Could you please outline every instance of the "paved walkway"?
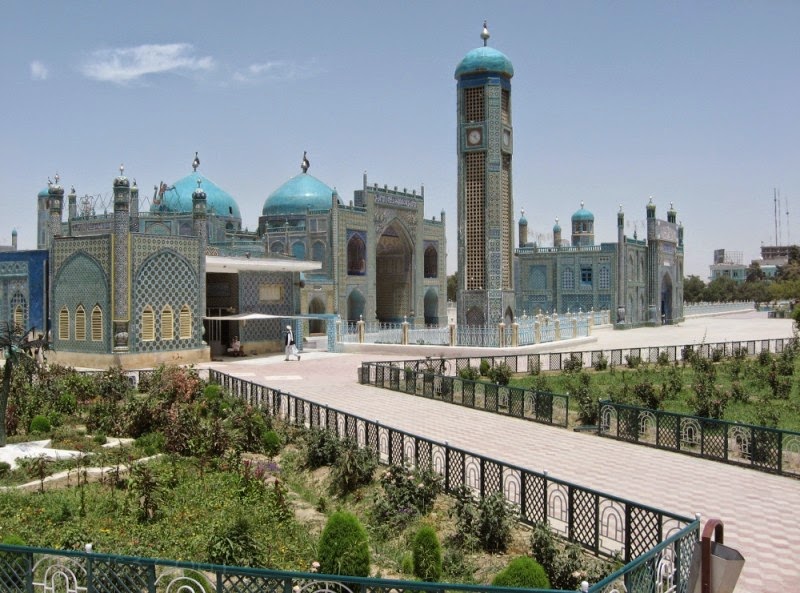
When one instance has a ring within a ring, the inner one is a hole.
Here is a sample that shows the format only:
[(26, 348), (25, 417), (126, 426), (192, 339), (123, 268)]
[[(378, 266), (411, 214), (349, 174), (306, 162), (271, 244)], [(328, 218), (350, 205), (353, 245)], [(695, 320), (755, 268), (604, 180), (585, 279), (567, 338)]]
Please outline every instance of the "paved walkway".
[[(795, 590), (800, 571), (794, 556), (800, 548), (800, 533), (795, 515), (800, 509), (800, 481), (682, 455), (541, 425), (357, 384), (356, 376), (362, 360), (399, 359), (395, 356), (306, 352), (300, 362), (284, 362), (282, 355), (211, 364), (214, 368), (401, 429), (537, 471), (546, 470), (553, 476), (676, 513), (721, 518), (725, 526), (725, 543), (739, 550), (747, 560), (736, 593), (763, 593)], [(597, 344), (580, 344), (579, 350), (791, 337), (791, 321), (766, 319), (765, 314), (750, 313), (690, 320), (678, 326), (620, 331), (596, 330)], [(458, 356), (458, 351), (447, 351), (446, 355)]]

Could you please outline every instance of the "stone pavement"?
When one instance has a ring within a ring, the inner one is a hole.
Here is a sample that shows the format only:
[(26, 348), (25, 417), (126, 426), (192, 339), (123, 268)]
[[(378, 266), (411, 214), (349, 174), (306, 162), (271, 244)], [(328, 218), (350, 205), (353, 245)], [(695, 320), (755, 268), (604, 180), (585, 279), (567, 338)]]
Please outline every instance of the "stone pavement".
[[(700, 513), (703, 518), (718, 517), (724, 522), (726, 544), (739, 550), (747, 558), (736, 591), (740, 593), (762, 593), (794, 590), (800, 571), (793, 555), (800, 549), (800, 534), (794, 514), (800, 509), (800, 481), (715, 462), (542, 425), (358, 384), (357, 372), (362, 360), (398, 360), (399, 356), (305, 352), (302, 361), (283, 362), (283, 354), (208, 365), (230, 374), (266, 385), (400, 429), (537, 471), (547, 470), (550, 475), (642, 503), (688, 516)], [(583, 343), (573, 349), (583, 350), (789, 337), (792, 332), (791, 321), (767, 319), (765, 314), (752, 313), (693, 319), (676, 326), (619, 331), (595, 330), (596, 343)], [(458, 349), (447, 349), (446, 356), (459, 356)], [(551, 350), (567, 350), (564, 344)]]

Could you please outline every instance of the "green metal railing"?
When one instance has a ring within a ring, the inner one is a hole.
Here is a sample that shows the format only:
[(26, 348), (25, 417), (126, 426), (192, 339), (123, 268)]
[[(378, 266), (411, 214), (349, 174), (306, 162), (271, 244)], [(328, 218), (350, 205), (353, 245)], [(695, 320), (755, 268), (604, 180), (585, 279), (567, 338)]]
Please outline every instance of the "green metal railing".
[(599, 405), (599, 418), (598, 433), (602, 436), (700, 457), (706, 459), (740, 465), (767, 472), (796, 477), (800, 477), (800, 432), (790, 431), (657, 410), (603, 400)]

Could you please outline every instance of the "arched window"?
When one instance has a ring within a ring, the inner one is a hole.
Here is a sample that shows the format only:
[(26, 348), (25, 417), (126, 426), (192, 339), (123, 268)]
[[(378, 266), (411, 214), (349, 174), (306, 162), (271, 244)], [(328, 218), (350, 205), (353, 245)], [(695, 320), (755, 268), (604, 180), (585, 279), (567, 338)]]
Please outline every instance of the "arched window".
[(75, 341), (86, 341), (86, 313), (84, 308), (81, 304), (76, 308), (75, 319)]
[(141, 337), (142, 341), (154, 341), (155, 337), (155, 317), (154, 312), (151, 306), (147, 305), (142, 311), (141, 330)]
[(167, 304), (163, 309), (161, 315), (161, 340), (170, 340), (174, 339), (174, 316), (172, 308)]
[(312, 260), (320, 262), (324, 262), (325, 258), (325, 244), (321, 241), (316, 241), (312, 247)]
[(180, 310), (179, 319), (179, 335), (180, 339), (190, 339), (192, 336), (192, 329), (191, 324), (192, 322), (191, 311), (188, 305), (184, 305)]
[(432, 244), (425, 249), (424, 256), (424, 278), (438, 278), (438, 257), (437, 250)]
[(296, 241), (292, 246), (292, 254), (295, 259), (301, 260), (305, 260), (305, 255), (306, 251), (304, 242), (300, 241)]
[(69, 340), (70, 336), (70, 318), (69, 311), (66, 307), (62, 307), (59, 313), (59, 325), (58, 332), (59, 340)]
[(25, 323), (25, 313), (23, 305), (17, 305), (14, 309), (13, 318), (15, 326), (24, 329)]
[(279, 241), (276, 241), (270, 244), (270, 253), (275, 254), (284, 254), (284, 246), (283, 242)]
[(10, 303), (13, 314), (13, 319), (14, 323), (25, 331), (26, 327), (28, 308), (27, 301), (24, 295), (19, 292), (15, 292), (12, 297)]
[(91, 337), (92, 341), (103, 341), (103, 316), (102, 309), (99, 305), (95, 305), (92, 310), (91, 317)]
[(364, 275), (366, 271), (366, 247), (362, 238), (358, 235), (353, 235), (348, 242), (347, 249), (347, 257), (348, 275)]

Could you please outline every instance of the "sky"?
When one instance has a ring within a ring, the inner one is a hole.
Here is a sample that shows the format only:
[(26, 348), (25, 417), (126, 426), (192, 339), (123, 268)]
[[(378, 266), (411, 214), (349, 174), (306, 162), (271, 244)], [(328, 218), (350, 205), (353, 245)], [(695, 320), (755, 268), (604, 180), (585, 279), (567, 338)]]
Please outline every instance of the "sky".
[(310, 173), (335, 189), (347, 203), (366, 175), (369, 183), (424, 191), (426, 218), (447, 213), (447, 273), (456, 270), (456, 66), (468, 51), (481, 45), (482, 21), (488, 21), (491, 44), (513, 62), (512, 121), (514, 130), (513, 185), (515, 215), (524, 207), (530, 239), (549, 246), (556, 217), (567, 232), (570, 216), (584, 204), (595, 216), (595, 242), (616, 242), (616, 212), (623, 206), (627, 235), (644, 235), (645, 206), (651, 197), (663, 219), (672, 202), (685, 229), (685, 272), (707, 279), (715, 248), (741, 253), (745, 265), (759, 256), (761, 245), (800, 243), (800, 75), (800, 1), (728, 1), (445, 1), (363, 2), (350, 0), (290, 2), (149, 1), (121, 2), (6, 1), (0, 26), (0, 244), (9, 244), (16, 228), (20, 250), (36, 248), (36, 196), (58, 172), (64, 188), (110, 204), (112, 181), (124, 163), (126, 176), (137, 180), (141, 198), (151, 199), (153, 186), (189, 175), (196, 150), (202, 173), (236, 198), (245, 226), (255, 230), (266, 196), (299, 172), (303, 151), (309, 151)]

